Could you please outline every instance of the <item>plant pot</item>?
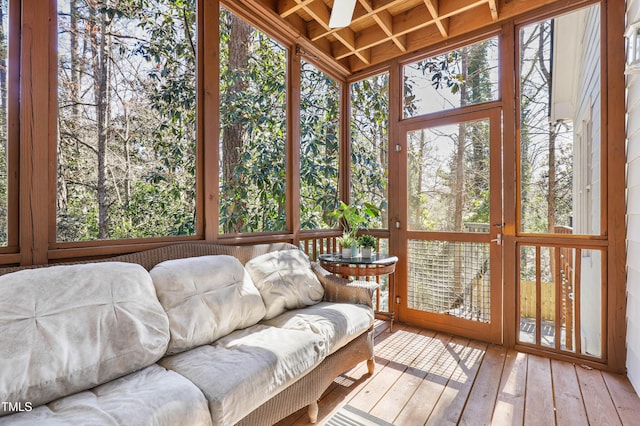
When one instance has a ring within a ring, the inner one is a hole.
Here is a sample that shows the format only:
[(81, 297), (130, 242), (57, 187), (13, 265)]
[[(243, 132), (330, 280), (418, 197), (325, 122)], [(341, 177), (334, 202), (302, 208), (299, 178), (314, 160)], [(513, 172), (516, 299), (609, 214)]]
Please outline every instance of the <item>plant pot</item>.
[(361, 249), (361, 256), (366, 258), (370, 258), (371, 257), (373, 253), (373, 249), (369, 247), (364, 247), (362, 248)]
[(342, 250), (342, 257), (344, 258), (348, 258), (353, 257), (352, 252), (352, 247), (343, 247)]
[(357, 257), (358, 255), (358, 245), (351, 247), (351, 257)]

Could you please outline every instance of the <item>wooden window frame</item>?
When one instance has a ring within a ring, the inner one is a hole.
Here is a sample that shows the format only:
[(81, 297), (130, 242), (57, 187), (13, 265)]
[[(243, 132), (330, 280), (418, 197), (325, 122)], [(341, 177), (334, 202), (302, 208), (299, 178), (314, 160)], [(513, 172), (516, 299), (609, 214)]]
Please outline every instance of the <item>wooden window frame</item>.
[[(50, 237), (55, 234), (56, 153), (57, 109), (56, 91), (57, 77), (56, 39), (57, 25), (56, 0), (10, 0), (10, 49), (9, 106), (13, 105), (9, 146), (9, 245), (0, 249), (0, 262), (4, 264), (37, 264), (129, 252), (177, 242), (196, 241), (217, 242), (229, 244), (280, 241), (299, 242), (301, 235), (296, 201), (298, 137), (294, 137), (299, 118), (295, 64), (289, 70), (288, 107), (289, 111), (287, 163), (288, 171), (288, 233), (246, 235), (218, 239), (218, 161), (219, 109), (218, 28), (219, 0), (198, 0), (198, 66), (197, 179), (197, 235), (192, 237), (104, 241), (61, 244)], [(620, 165), (625, 163), (625, 53), (624, 40), (625, 2), (602, 2), (602, 38), (608, 41), (603, 47), (603, 107), (608, 112), (603, 124), (603, 136), (607, 141), (607, 154), (602, 159), (608, 170), (603, 177), (608, 199), (606, 215), (607, 231), (606, 245), (608, 254), (605, 267), (609, 284), (607, 295), (607, 370), (624, 372), (626, 325), (626, 281), (625, 168)], [(234, 2), (229, 0), (222, 3), (257, 27), (278, 39), (291, 50), (289, 62), (296, 64), (296, 45), (300, 47), (310, 62), (342, 82), (341, 127), (341, 145), (348, 146), (349, 124), (349, 82), (389, 69), (389, 98), (390, 106), (389, 131), (391, 148), (398, 131), (401, 92), (400, 64), (423, 55), (451, 49), (457, 42), (466, 44), (488, 32), (499, 31), (501, 35), (502, 111), (515, 111), (515, 101), (505, 94), (516, 93), (513, 57), (515, 49), (514, 28), (516, 24), (591, 4), (592, 0), (549, 1), (538, 9), (481, 29), (376, 65), (354, 75), (344, 64), (337, 64), (290, 26), (283, 25), (281, 19), (262, 3), (255, 1)], [(504, 311), (504, 342), (508, 347), (515, 342), (515, 312)], [(515, 205), (515, 170), (505, 166), (505, 199)], [(505, 113), (503, 117), (505, 146), (515, 140), (515, 116)], [(506, 251), (504, 260), (506, 280), (515, 278), (514, 257)], [(516, 247), (516, 230), (507, 226), (504, 230), (504, 244)], [(504, 300), (516, 300), (514, 285), (504, 285)], [(348, 197), (348, 181), (342, 168), (341, 197)], [(389, 174), (399, 173), (390, 149)], [(515, 216), (505, 207), (505, 220), (515, 224)], [(515, 164), (515, 154), (507, 154), (504, 164)], [(389, 187), (389, 205), (394, 206), (393, 189)], [(388, 250), (395, 252), (398, 242), (392, 240)], [(389, 221), (394, 221), (394, 212), (389, 210)]]
[(7, 68), (7, 130), (6, 153), (7, 199), (7, 237), (6, 246), (0, 247), (0, 262), (18, 263), (20, 259), (19, 211), (20, 193), (18, 174), (20, 169), (20, 86), (21, 62), (20, 58), (21, 40), (20, 24), (21, 18), (20, 0), (8, 0), (8, 27), (4, 29), (8, 37)]

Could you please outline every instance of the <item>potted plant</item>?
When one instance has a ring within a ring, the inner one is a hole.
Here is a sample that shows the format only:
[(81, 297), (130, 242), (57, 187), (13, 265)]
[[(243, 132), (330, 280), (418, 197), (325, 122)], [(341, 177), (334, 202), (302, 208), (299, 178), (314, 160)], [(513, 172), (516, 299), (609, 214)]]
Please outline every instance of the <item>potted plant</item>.
[(371, 235), (365, 234), (358, 237), (358, 244), (361, 248), (361, 257), (371, 257), (373, 251), (376, 247), (377, 243), (376, 238)]
[(347, 204), (341, 201), (337, 209), (332, 212), (330, 216), (338, 221), (342, 227), (344, 232), (350, 234), (354, 237), (356, 236), (358, 230), (364, 225), (368, 224), (369, 220), (380, 215), (380, 209), (377, 207), (369, 203), (364, 203), (363, 207), (353, 204)]
[(358, 246), (357, 233), (361, 226), (367, 224), (371, 218), (379, 216), (380, 210), (372, 204), (366, 203), (362, 206), (351, 204), (347, 204), (341, 201), (337, 209), (330, 213), (330, 216), (339, 222), (343, 229), (343, 235), (337, 239), (342, 247), (342, 253), (343, 257), (356, 257)]
[(342, 236), (337, 239), (338, 243), (342, 246), (342, 257), (346, 258), (355, 257), (357, 256), (357, 251), (358, 245), (356, 237), (349, 233), (345, 232)]

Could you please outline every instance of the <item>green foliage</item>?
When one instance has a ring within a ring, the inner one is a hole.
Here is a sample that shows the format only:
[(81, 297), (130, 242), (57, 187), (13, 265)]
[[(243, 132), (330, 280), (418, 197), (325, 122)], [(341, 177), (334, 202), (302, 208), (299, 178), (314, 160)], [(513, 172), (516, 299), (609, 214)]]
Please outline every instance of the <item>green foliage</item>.
[(358, 205), (363, 205), (367, 203), (379, 209), (381, 214), (377, 216), (377, 220), (370, 222), (369, 227), (386, 227), (388, 171), (388, 124), (389, 110), (388, 87), (388, 74), (384, 73), (351, 84), (351, 165), (350, 169), (351, 177), (351, 203)]
[[(194, 0), (123, 0), (105, 7), (98, 3), (79, 0), (72, 11), (68, 2), (59, 4), (58, 71), (59, 130), (57, 236), (62, 241), (189, 235), (195, 233), (195, 187), (196, 54), (195, 50), (196, 10)], [(105, 116), (106, 146), (104, 153), (100, 152), (96, 142), (100, 136), (96, 118), (101, 114)], [(101, 68), (107, 69), (107, 78), (103, 95), (93, 89), (101, 82)], [(97, 176), (100, 168), (106, 177), (105, 188), (100, 188)], [(107, 225), (107, 233), (102, 235), (98, 225), (103, 219)], [(104, 38), (105, 52), (99, 55), (100, 38)], [(107, 217), (102, 219), (100, 205), (104, 205)], [(104, 57), (106, 62), (97, 62)]]
[(330, 228), (334, 223), (328, 214), (338, 205), (338, 185), (340, 105), (340, 84), (307, 62), (302, 61), (301, 68), (300, 123), (300, 142), (301, 146), (300, 161), (300, 211), (301, 229)]
[(230, 51), (230, 36), (233, 25), (239, 25), (230, 12), (221, 8), (221, 37), (220, 41), (221, 77), (220, 81), (221, 97), (220, 113), (222, 140), (228, 132), (237, 132), (237, 146), (233, 152), (226, 148), (222, 150), (222, 164), (226, 163), (233, 172), (227, 178), (221, 173), (220, 202), (220, 232), (250, 232), (281, 231), (286, 229), (286, 168), (285, 164), (286, 132), (286, 51), (268, 36), (251, 27), (246, 42), (247, 52), (241, 68), (229, 67), (230, 55), (236, 54)]
[(376, 238), (371, 235), (365, 234), (358, 237), (358, 244), (360, 247), (367, 248), (375, 249), (377, 244), (377, 242)]
[[(447, 231), (464, 231), (464, 223), (473, 222), (489, 223), (489, 174), (490, 132), (488, 120), (478, 120), (450, 126), (444, 126), (410, 132), (408, 148), (409, 166), (409, 218), (412, 229)], [(488, 53), (494, 48), (495, 39), (489, 40), (460, 48), (460, 49), (420, 61), (412, 65), (440, 94), (443, 99), (450, 99), (450, 103), (445, 109), (456, 107), (458, 102), (462, 106), (490, 101), (494, 98), (493, 87)], [(406, 77), (404, 82), (405, 98), (405, 116), (413, 116), (420, 111), (416, 100), (429, 101), (414, 95), (414, 86), (420, 86), (414, 73), (412, 78)]]
[(372, 218), (377, 218), (380, 214), (380, 209), (377, 207), (369, 203), (365, 203), (361, 206), (353, 204), (348, 205), (341, 201), (337, 209), (331, 213), (331, 217), (340, 223), (344, 231), (343, 235), (349, 235), (355, 238), (358, 230), (369, 224)]
[(357, 245), (357, 240), (355, 236), (353, 234), (345, 232), (342, 236), (337, 238), (337, 242), (344, 248), (349, 248), (353, 247)]

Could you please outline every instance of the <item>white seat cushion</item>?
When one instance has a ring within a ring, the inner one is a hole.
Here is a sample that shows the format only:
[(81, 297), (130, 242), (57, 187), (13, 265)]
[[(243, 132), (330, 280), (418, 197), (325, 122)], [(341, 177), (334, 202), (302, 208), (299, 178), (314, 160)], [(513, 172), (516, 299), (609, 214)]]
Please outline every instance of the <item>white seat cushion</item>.
[(92, 389), (62, 398), (34, 409), (30, 412), (23, 412), (0, 418), (0, 425), (25, 426), (44, 424), (51, 426), (76, 425), (153, 425), (159, 426), (190, 425), (211, 425), (211, 419), (206, 400), (198, 388), (182, 376), (157, 365), (153, 365), (144, 369)]
[(161, 360), (160, 365), (183, 375), (200, 388), (208, 400), (214, 425), (231, 425), (236, 423), (271, 397), (301, 377), (307, 372), (320, 363), (326, 353), (326, 346), (323, 340), (316, 334), (261, 325), (256, 325), (244, 330), (238, 330), (210, 345), (202, 346)]
[[(19, 402), (31, 402), (34, 407), (67, 395), (96, 386), (152, 364), (165, 353), (169, 338), (168, 319), (158, 300), (149, 274), (142, 266), (129, 263), (106, 262), (100, 263), (49, 267), (19, 271), (0, 277), (0, 401)], [(2, 404), (0, 414), (7, 414), (10, 410)]]
[(266, 308), (265, 319), (271, 319), (289, 309), (295, 309), (315, 304), (321, 301), (324, 295), (324, 288), (311, 268), (311, 264), (307, 255), (298, 249), (291, 249), (270, 252), (256, 257), (247, 262), (245, 266), (262, 297)]
[(265, 306), (259, 293), (242, 265), (235, 257), (224, 255), (216, 256), (203, 256), (165, 261), (157, 265), (150, 271), (160, 302), (168, 314), (171, 337), (168, 353), (176, 353), (211, 342), (237, 329), (244, 328), (255, 324), (265, 316)]
[(373, 325), (374, 318), (372, 309), (363, 305), (344, 303), (321, 302), (315, 305), (296, 310), (288, 311), (271, 320), (264, 321), (262, 324), (288, 329), (312, 332), (323, 338), (327, 345), (329, 353), (333, 353), (367, 330)]

